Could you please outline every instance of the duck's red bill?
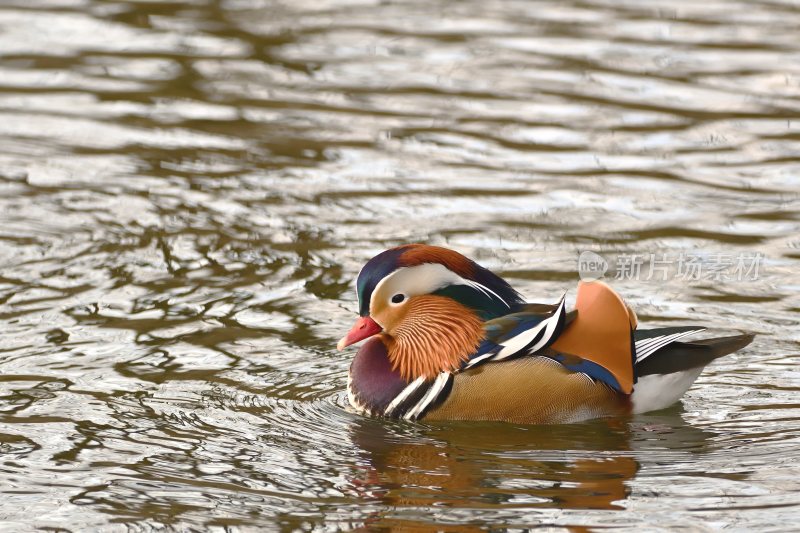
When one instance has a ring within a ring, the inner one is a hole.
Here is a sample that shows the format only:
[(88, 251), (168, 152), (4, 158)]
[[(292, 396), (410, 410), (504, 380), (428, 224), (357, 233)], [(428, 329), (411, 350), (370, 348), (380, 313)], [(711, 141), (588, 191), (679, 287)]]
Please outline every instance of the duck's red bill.
[(340, 351), (346, 347), (381, 332), (382, 328), (373, 320), (368, 316), (359, 318), (351, 329), (337, 344), (337, 349)]

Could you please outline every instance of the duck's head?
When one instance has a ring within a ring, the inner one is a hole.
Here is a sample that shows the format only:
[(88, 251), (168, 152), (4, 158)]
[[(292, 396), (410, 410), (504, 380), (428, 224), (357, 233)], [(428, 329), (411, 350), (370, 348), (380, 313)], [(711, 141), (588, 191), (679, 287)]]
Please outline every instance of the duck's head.
[(483, 337), (483, 321), (510, 313), (523, 301), (520, 295), (503, 279), (457, 252), (446, 248), (419, 244), (409, 244), (387, 250), (370, 259), (362, 269), (356, 282), (360, 317), (352, 328), (337, 344), (339, 350), (369, 337), (380, 334), (394, 368), (408, 381), (421, 377), (434, 378), (439, 372), (455, 369), (474, 352)]

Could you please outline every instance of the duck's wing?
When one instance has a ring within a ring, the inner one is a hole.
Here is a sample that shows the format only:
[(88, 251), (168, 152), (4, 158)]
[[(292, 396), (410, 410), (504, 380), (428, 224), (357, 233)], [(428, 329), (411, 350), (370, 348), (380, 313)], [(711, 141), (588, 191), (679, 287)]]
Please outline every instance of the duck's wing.
[(560, 336), (566, 325), (575, 318), (575, 313), (566, 313), (564, 297), (556, 304), (525, 304), (517, 308), (516, 312), (488, 321), (484, 324), (485, 338), (474, 354), (462, 365), (461, 372), (483, 364), (508, 360), (525, 355), (531, 355), (547, 347)]
[(647, 358), (659, 350), (691, 334), (703, 331), (707, 328), (701, 327), (685, 326), (683, 327), (677, 327), (659, 328), (647, 330), (639, 330), (634, 332), (635, 355), (635, 365), (638, 366)]
[(582, 372), (605, 383), (621, 393), (630, 394), (636, 379), (634, 366), (635, 362), (635, 352), (633, 332), (637, 324), (637, 319), (619, 295), (603, 282), (593, 281), (579, 283), (576, 301), (577, 317), (551, 345), (549, 354), (571, 370)]
[[(641, 341), (637, 340), (637, 361), (636, 365), (637, 375), (641, 377), (652, 375), (665, 375), (699, 367), (704, 367), (714, 360), (725, 355), (732, 353), (748, 345), (754, 338), (754, 334), (741, 334), (732, 336), (702, 339), (689, 342), (673, 340), (657, 349), (649, 352), (645, 357), (639, 357), (638, 347)], [(650, 331), (656, 333), (668, 334), (666, 330), (679, 329), (687, 330), (679, 338), (704, 329), (690, 328), (664, 328)]]
[[(487, 322), (485, 326), (486, 338), (474, 355), (460, 369), (465, 371), (484, 364), (505, 361), (523, 356), (544, 356), (553, 359), (570, 371), (582, 373), (611, 387), (619, 392), (630, 394), (635, 381), (634, 362), (633, 331), (636, 326), (636, 317), (619, 296), (604, 283), (595, 281), (579, 283), (574, 312), (566, 313), (564, 299), (555, 305), (529, 304), (516, 312)], [(670, 337), (653, 341), (653, 346), (662, 346), (672, 341)]]

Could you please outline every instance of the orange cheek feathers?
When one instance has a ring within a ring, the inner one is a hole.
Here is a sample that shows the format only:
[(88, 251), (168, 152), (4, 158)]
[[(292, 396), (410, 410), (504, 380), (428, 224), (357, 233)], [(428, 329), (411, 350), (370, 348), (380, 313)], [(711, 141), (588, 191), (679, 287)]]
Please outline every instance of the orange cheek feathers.
[(433, 380), (440, 372), (456, 370), (474, 352), (484, 336), (482, 320), (470, 309), (447, 297), (430, 295), (413, 297), (406, 305), (403, 316), (392, 329), (388, 344), (389, 358), (395, 368), (407, 382), (422, 376)]

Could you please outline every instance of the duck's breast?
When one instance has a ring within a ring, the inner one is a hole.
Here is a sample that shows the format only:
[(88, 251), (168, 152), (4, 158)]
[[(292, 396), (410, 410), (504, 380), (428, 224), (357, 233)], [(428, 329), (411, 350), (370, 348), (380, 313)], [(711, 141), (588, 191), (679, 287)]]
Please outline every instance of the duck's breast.
[(388, 357), (387, 349), (380, 334), (367, 340), (358, 351), (351, 364), (348, 383), (348, 401), (357, 411), (369, 414), (381, 415), (392, 400), (407, 386), (407, 382), (401, 378), (398, 372), (394, 371)]

